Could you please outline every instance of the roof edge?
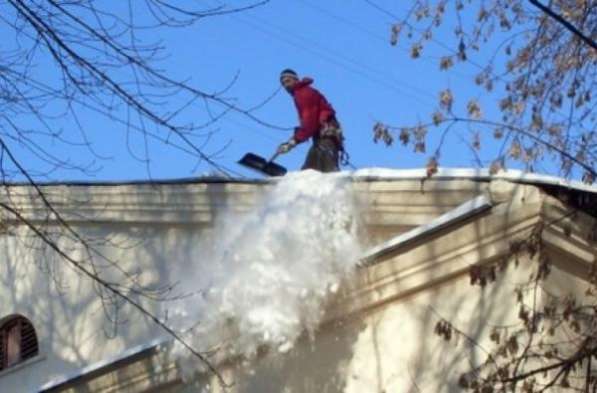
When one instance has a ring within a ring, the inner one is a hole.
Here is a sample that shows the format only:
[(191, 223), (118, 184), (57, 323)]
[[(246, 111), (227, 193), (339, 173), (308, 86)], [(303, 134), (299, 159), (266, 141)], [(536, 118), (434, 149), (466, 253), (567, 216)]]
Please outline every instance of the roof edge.
[[(476, 181), (506, 180), (512, 182), (536, 185), (547, 185), (593, 193), (597, 193), (597, 185), (589, 185), (576, 180), (572, 180), (550, 175), (527, 172), (519, 170), (505, 170), (494, 174), (487, 168), (439, 168), (433, 176), (429, 177), (426, 168), (400, 169), (373, 167), (335, 173), (329, 175), (334, 176), (349, 177), (356, 181), (391, 181), (414, 180), (426, 181), (433, 180), (447, 180), (466, 179)], [(192, 177), (167, 179), (126, 180), (120, 181), (101, 180), (97, 181), (87, 180), (57, 181), (37, 182), (37, 186), (86, 186), (101, 187), (139, 185), (173, 185), (215, 183), (250, 184), (265, 184), (278, 182), (281, 178), (233, 178), (222, 176), (207, 176), (203, 177)], [(9, 186), (29, 186), (28, 182), (4, 183)]]

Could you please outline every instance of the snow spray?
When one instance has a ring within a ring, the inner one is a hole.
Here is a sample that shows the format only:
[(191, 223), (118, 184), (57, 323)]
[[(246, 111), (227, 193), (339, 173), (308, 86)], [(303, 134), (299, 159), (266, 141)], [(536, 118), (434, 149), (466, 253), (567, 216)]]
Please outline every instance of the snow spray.
[[(185, 332), (185, 339), (198, 351), (217, 350), (219, 359), (233, 357), (252, 360), (263, 347), (281, 354), (290, 351), (303, 333), (312, 334), (322, 320), (326, 301), (354, 270), (361, 252), (358, 233), (358, 208), (350, 177), (340, 174), (323, 174), (310, 170), (290, 173), (279, 180), (265, 196), (262, 203), (246, 214), (223, 212), (211, 238), (197, 257), (197, 272), (184, 272), (187, 282), (202, 287), (202, 296), (189, 298), (180, 306), (187, 319), (195, 320), (196, 324)], [(204, 371), (204, 364), (179, 345), (172, 352), (185, 376)], [(192, 291), (199, 288), (186, 288)]]

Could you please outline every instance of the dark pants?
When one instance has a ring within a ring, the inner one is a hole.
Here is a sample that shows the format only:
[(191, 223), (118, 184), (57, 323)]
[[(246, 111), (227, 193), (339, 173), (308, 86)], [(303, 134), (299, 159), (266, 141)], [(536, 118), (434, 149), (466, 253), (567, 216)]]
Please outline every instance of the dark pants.
[(313, 169), (322, 172), (332, 172), (339, 171), (339, 151), (338, 146), (334, 138), (328, 137), (313, 138), (313, 144), (308, 151), (306, 159), (302, 169)]

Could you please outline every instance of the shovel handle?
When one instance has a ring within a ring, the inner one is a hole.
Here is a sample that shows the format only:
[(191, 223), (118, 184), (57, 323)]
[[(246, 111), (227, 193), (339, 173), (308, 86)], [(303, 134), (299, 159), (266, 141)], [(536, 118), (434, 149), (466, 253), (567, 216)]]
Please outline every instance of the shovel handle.
[(274, 153), (268, 161), (268, 163), (269, 163), (275, 160), (280, 154), (281, 153), (278, 152)]

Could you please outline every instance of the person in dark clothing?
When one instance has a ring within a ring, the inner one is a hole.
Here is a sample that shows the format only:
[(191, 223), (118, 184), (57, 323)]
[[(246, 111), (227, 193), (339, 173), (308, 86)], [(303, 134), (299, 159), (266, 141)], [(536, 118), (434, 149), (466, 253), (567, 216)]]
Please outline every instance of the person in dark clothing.
[(287, 153), (298, 144), (311, 138), (313, 143), (308, 153), (302, 169), (312, 169), (324, 172), (338, 171), (340, 156), (343, 151), (343, 138), (339, 122), (337, 121), (335, 111), (331, 105), (319, 91), (312, 87), (313, 79), (307, 77), (300, 79), (295, 71), (286, 68), (280, 75), (280, 82), (293, 98), (297, 109), (300, 122), (300, 126), (295, 128), (294, 134), (289, 140), (279, 146), (277, 152), (281, 154)]

